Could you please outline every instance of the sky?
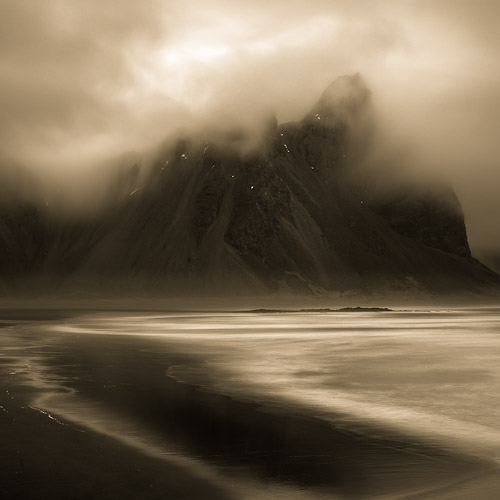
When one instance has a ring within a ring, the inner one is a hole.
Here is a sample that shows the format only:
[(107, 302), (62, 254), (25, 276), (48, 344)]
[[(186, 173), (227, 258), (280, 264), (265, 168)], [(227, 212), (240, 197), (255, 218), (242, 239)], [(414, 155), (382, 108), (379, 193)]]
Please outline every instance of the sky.
[(235, 0), (105, 0), (0, 0), (0, 162), (17, 162), (45, 175), (68, 179), (113, 156), (151, 147), (178, 127), (222, 119), (250, 124), (259, 109), (274, 108), (280, 122), (301, 118), (316, 101), (324, 88), (339, 75), (360, 72), (373, 92), (373, 99), (389, 143), (396, 149), (404, 146), (415, 164), (441, 171), (450, 178), (463, 205), (471, 244), (477, 252), (500, 249), (500, 139), (500, 29), (500, 2), (493, 0), (312, 0), (239, 1)]

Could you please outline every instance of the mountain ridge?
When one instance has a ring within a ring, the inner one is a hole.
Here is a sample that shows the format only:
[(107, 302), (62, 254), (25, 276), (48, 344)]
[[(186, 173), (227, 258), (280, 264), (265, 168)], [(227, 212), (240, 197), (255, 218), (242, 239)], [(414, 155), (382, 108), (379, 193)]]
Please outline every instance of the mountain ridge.
[(46, 210), (31, 207), (16, 214), (5, 204), (0, 213), (0, 273), (6, 289), (38, 286), (55, 290), (81, 289), (123, 292), (223, 294), (296, 292), (309, 294), (357, 290), (367, 294), (381, 289), (404, 293), (444, 293), (458, 289), (474, 291), (495, 290), (500, 286), (500, 277), (471, 257), (459, 201), (449, 186), (432, 187), (436, 192), (421, 192), (410, 184), (379, 198), (350, 175), (370, 149), (374, 126), (371, 94), (359, 75), (341, 77), (330, 85), (302, 120), (279, 125), (270, 117), (258, 148), (241, 153), (233, 145), (244, 139), (244, 132), (235, 132), (231, 145), (189, 135), (163, 145), (146, 174), (135, 164), (122, 168), (111, 189), (109, 206), (90, 217), (60, 219)]

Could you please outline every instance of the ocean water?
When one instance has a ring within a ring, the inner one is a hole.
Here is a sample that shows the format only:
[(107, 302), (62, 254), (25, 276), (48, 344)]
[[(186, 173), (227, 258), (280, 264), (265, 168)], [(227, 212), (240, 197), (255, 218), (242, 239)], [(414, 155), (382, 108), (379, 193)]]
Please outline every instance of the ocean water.
[(294, 412), (313, 415), (346, 429), (362, 432), (399, 432), (439, 446), (500, 460), (500, 309), (480, 308), (449, 310), (424, 310), (389, 312), (253, 313), (194, 313), (118, 315), (102, 314), (67, 322), (49, 328), (72, 335), (108, 335), (153, 337), (169, 352), (194, 353), (203, 362), (179, 364), (169, 367), (166, 375), (179, 381), (197, 385), (239, 400), (251, 400), (270, 407), (284, 407)]
[[(422, 309), (383, 312), (88, 312), (19, 322), (12, 329), (4, 328), (0, 337), (2, 363), (11, 379), (34, 389), (29, 407), (61, 425), (93, 430), (150, 455), (177, 464), (231, 492), (239, 499), (325, 499), (410, 498), (402, 492), (448, 483), (460, 474), (441, 457), (456, 455), (500, 463), (500, 308)], [(254, 425), (240, 415), (247, 411), (223, 400), (208, 402), (204, 395), (226, 396), (231, 402), (252, 403), (261, 412), (300, 418), (286, 433), (279, 428), (290, 421), (265, 419)], [(325, 436), (325, 448), (321, 444), (324, 427), (381, 442), (401, 443), (405, 454), (391, 451), (393, 444), (362, 447), (350, 453), (351, 441)], [(420, 445), (444, 452), (422, 457)], [(327, 427), (306, 424), (311, 419)], [(356, 485), (363, 476), (366, 486)]]

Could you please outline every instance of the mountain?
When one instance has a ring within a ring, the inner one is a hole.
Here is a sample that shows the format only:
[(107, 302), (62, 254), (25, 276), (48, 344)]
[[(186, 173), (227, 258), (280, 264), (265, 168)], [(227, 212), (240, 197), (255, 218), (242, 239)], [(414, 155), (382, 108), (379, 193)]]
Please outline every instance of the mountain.
[(5, 290), (39, 288), (53, 291), (82, 290), (92, 291), (203, 294), (273, 293), (278, 292), (320, 293), (327, 291), (373, 293), (379, 291), (419, 293), (478, 292), (499, 290), (500, 277), (471, 257), (462, 210), (451, 188), (444, 183), (406, 180), (395, 182), (390, 168), (368, 169), (359, 168), (369, 155), (374, 138), (375, 122), (371, 96), (360, 75), (341, 77), (330, 85), (302, 121), (278, 125), (274, 116), (268, 117), (256, 147), (243, 149), (239, 146), (248, 139), (244, 130), (229, 130), (226, 135), (183, 134), (162, 144), (147, 168), (135, 163), (120, 167), (109, 187), (106, 205), (89, 215), (61, 215), (59, 210), (22, 203), (5, 203), (0, 206), (0, 274)]
[(481, 259), (493, 270), (498, 273), (500, 273), (500, 252), (497, 250), (483, 250), (481, 253)]

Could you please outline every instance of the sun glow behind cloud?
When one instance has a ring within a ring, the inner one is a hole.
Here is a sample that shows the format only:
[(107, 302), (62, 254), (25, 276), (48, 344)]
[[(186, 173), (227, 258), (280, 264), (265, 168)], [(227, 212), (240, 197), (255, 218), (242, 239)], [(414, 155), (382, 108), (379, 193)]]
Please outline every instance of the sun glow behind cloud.
[(223, 45), (190, 45), (192, 46), (187, 45), (176, 48), (169, 48), (162, 52), (162, 62), (169, 68), (182, 66), (188, 64), (211, 64), (216, 60), (224, 57), (231, 53), (230, 47)]
[[(172, 43), (167, 40), (164, 47), (159, 49), (154, 57), (142, 71), (149, 72), (149, 78), (157, 82), (156, 87), (161, 89), (172, 98), (195, 110), (204, 104), (224, 81), (233, 81), (234, 77), (245, 73), (245, 66), (254, 67), (256, 63), (260, 66), (273, 65), (275, 58), (281, 55), (285, 57), (292, 51), (297, 51), (301, 54), (308, 51), (314, 51), (314, 47), (323, 42), (328, 43), (332, 38), (339, 23), (333, 19), (325, 19), (317, 16), (302, 20), (291, 25), (279, 26), (271, 33), (262, 33), (258, 26), (248, 26), (244, 29), (238, 29), (242, 23), (236, 19), (227, 18), (219, 19), (220, 25), (217, 30), (206, 31), (196, 26), (185, 31), (182, 38)], [(202, 85), (192, 85), (199, 81)]]
[(463, 186), (462, 199), (471, 207), (469, 219), (485, 197), (478, 194), (500, 183), (498, 164), (500, 148), (495, 132), (500, 128), (500, 38), (495, 20), (500, 16), (500, 4), (494, 0), (482, 0), (481, 8), (467, 0), (338, 0), (231, 2), (227, 0), (185, 0), (180, 4), (171, 0), (149, 0), (143, 3), (124, 0), (44, 0), (3, 0), (0, 21), (0, 84), (0, 156), (26, 165), (32, 169), (59, 177), (130, 150), (141, 151), (164, 139), (172, 129), (201, 122), (249, 120), (260, 115), (255, 110), (272, 107), (281, 121), (301, 119), (329, 82), (341, 74), (360, 71), (372, 89), (381, 119), (390, 126), (395, 142), (410, 141), (420, 156), (419, 161), (451, 173)]

